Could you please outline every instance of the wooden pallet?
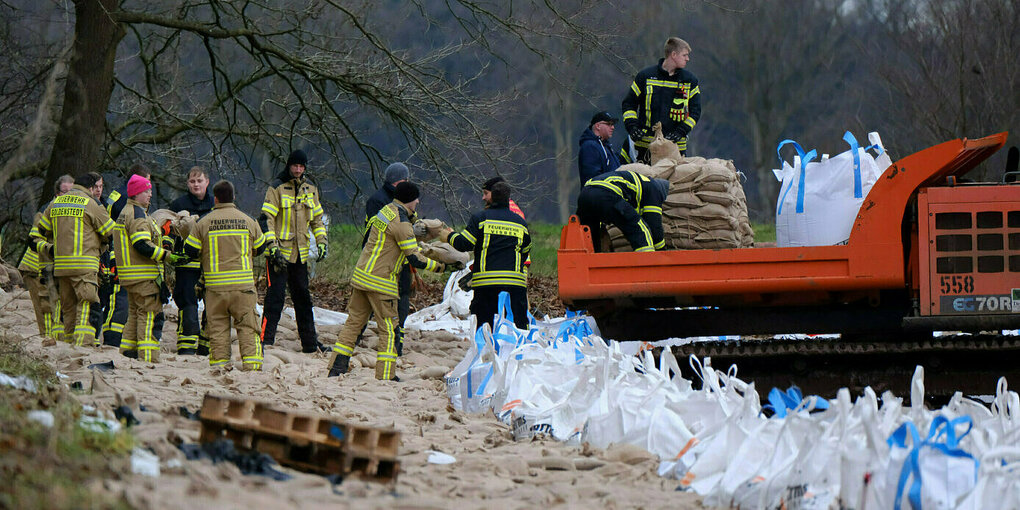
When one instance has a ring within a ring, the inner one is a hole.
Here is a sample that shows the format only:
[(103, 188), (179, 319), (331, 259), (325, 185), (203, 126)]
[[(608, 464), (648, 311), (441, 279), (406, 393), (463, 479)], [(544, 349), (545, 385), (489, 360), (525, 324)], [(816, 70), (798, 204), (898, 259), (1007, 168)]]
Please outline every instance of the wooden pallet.
[(396, 430), (355, 425), (332, 418), (281, 409), (271, 404), (254, 400), (206, 394), (199, 415), (201, 424), (200, 443), (207, 443), (222, 439), (231, 439), (237, 449), (258, 451), (269, 455), (282, 465), (304, 471), (327, 475), (355, 476), (365, 480), (386, 483), (395, 482), (401, 465), (397, 457), (401, 434)]

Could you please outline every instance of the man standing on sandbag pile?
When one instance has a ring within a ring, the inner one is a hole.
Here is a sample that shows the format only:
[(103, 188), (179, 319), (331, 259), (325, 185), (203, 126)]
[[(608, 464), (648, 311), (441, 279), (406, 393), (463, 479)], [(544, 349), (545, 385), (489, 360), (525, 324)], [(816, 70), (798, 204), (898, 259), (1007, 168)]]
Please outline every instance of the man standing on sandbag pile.
[(633, 171), (625, 171), (617, 170), (589, 180), (582, 188), (578, 198), (578, 204), (576, 213), (581, 224), (589, 227), (595, 251), (601, 251), (600, 223), (612, 224), (621, 230), (635, 252), (648, 252), (664, 248), (665, 244), (662, 223), (662, 204), (668, 195), (669, 183), (666, 179), (652, 179)]
[[(209, 340), (202, 334), (198, 311), (199, 300), (195, 288), (202, 274), (200, 262), (195, 259), (175, 269), (175, 280), (172, 295), (179, 312), (177, 350), (178, 355), (209, 355)], [(175, 199), (169, 206), (169, 210), (176, 213), (186, 211), (191, 215), (197, 215), (200, 220), (214, 208), (214, 198), (208, 191), (209, 180), (208, 173), (203, 167), (195, 166), (189, 170), (186, 181), (188, 192)], [(184, 252), (184, 240), (174, 237), (174, 251)]]
[[(17, 267), (22, 276), (25, 286), (29, 293), (36, 316), (40, 334), (53, 340), (61, 340), (61, 332), (62, 326), (58, 326), (60, 313), (59, 297), (55, 295), (50, 296), (51, 288), (56, 291), (56, 287), (52, 281), (52, 260), (47, 253), (37, 252), (34, 242), (30, 239), (21, 258)], [(58, 197), (68, 192), (75, 185), (72, 176), (64, 174), (55, 181), (54, 196)], [(37, 223), (49, 204), (44, 204), (34, 216), (33, 225)], [(55, 343), (44, 340), (49, 345)]]
[(616, 170), (620, 165), (617, 153), (613, 150), (610, 140), (614, 132), (617, 119), (607, 112), (601, 111), (593, 115), (588, 128), (582, 133), (579, 142), (579, 148), (578, 163), (580, 182), (582, 186), (591, 178), (604, 173)]
[(663, 137), (676, 143), (682, 155), (686, 155), (688, 137), (701, 115), (700, 90), (697, 78), (685, 68), (690, 58), (691, 46), (679, 37), (669, 37), (664, 46), (665, 57), (659, 60), (658, 64), (644, 69), (637, 74), (622, 104), (624, 122), (631, 139), (636, 146), (638, 162), (649, 162), (648, 146), (654, 139), (652, 128), (655, 123), (661, 122)]
[(328, 367), (328, 376), (333, 377), (347, 372), (356, 340), (370, 316), (374, 315), (379, 335), (375, 372), (376, 379), (400, 381), (395, 372), (396, 354), (398, 283), (398, 275), (405, 260), (414, 268), (442, 273), (448, 266), (425, 257), (420, 253), (410, 219), (414, 214), (419, 203), (419, 188), (406, 180), (395, 187), (393, 200), (369, 220), (369, 233), (367, 241), (360, 255), (351, 279), (352, 293), (347, 307), (348, 318), (337, 338)]
[[(363, 249), (368, 240), (370, 231), (370, 220), (378, 214), (381, 209), (393, 201), (396, 186), (409, 179), (409, 169), (404, 163), (396, 162), (391, 164), (385, 169), (383, 186), (367, 199), (365, 208), (366, 212), (362, 245)], [(398, 280), (398, 300), (397, 304), (398, 318), (396, 348), (398, 356), (402, 355), (404, 332), (404, 324), (409, 313), (410, 299), (413, 292), (412, 283), (414, 270), (405, 260), (400, 269)], [(409, 222), (413, 224), (416, 220), (416, 214), (412, 211), (409, 216)]]
[(114, 247), (119, 282), (128, 294), (128, 316), (121, 340), (120, 352), (125, 356), (152, 363), (159, 362), (160, 343), (164, 321), (162, 307), (169, 293), (165, 287), (162, 261), (166, 260), (175, 267), (188, 262), (187, 256), (169, 252), (161, 246), (162, 233), (147, 213), (153, 192), (150, 180), (134, 174), (127, 183), (126, 192), (128, 199), (118, 218), (114, 236)]
[(463, 231), (454, 233), (450, 228), (440, 232), (439, 239), (450, 244), (459, 251), (473, 251), (472, 282), (473, 295), (470, 310), (477, 319), (477, 325), (488, 324), (492, 328), (494, 317), (499, 312), (498, 299), (500, 292), (508, 292), (515, 325), (521, 329), (528, 329), (527, 271), (525, 264), (530, 254), (531, 239), (526, 222), (522, 216), (510, 210), (511, 188), (507, 182), (497, 182), (491, 186), (491, 203), (482, 211), (474, 214)]
[(322, 220), (323, 212), (317, 189), (305, 176), (307, 157), (303, 150), (295, 150), (289, 156), (284, 169), (270, 185), (266, 193), (259, 223), (268, 240), (272, 242), (267, 259), (267, 291), (264, 302), (261, 324), (261, 337), (263, 345), (273, 345), (288, 286), (294, 306), (298, 331), (304, 353), (324, 352), (328, 349), (318, 341), (308, 283), (309, 277), (307, 264), (310, 246), (309, 229), (317, 242), (318, 260), (325, 259), (328, 251), (327, 231)]
[(209, 358), (210, 366), (221, 366), (229, 363), (231, 354), (231, 318), (235, 324), (242, 363), (242, 370), (251, 371), (262, 370), (263, 354), (256, 315), (257, 296), (255, 289), (252, 258), (262, 253), (267, 244), (266, 238), (256, 221), (237, 209), (234, 203), (234, 187), (230, 182), (222, 180), (213, 185), (214, 209), (200, 220), (185, 242), (185, 253), (192, 258), (201, 260), (201, 270), (204, 276), (207, 326), (211, 352)]
[[(30, 235), (35, 243), (36, 251), (51, 256), (53, 260), (53, 273), (57, 280), (63, 313), (64, 340), (76, 346), (96, 345), (95, 330), (89, 322), (90, 308), (99, 302), (98, 287), (99, 258), (101, 253), (101, 246), (114, 228), (114, 224), (105, 209), (94, 200), (88, 188), (95, 184), (94, 178), (85, 173), (76, 177), (74, 186), (65, 194), (55, 198), (35, 223)], [(52, 244), (46, 239), (52, 235)]]

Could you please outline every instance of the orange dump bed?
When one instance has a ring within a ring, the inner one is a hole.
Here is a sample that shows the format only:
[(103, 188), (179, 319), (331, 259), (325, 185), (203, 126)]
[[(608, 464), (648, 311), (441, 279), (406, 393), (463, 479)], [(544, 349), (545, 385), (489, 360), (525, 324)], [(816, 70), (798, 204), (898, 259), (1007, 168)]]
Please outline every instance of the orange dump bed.
[(559, 294), (565, 303), (576, 307), (598, 301), (633, 302), (648, 298), (671, 301), (679, 305), (744, 304), (780, 304), (809, 300), (820, 294), (850, 295), (916, 287), (916, 262), (908, 263), (908, 258), (917, 258), (910, 251), (910, 235), (903, 232), (903, 219), (911, 200), (920, 189), (943, 183), (948, 176), (962, 176), (1004, 145), (1007, 133), (999, 134), (975, 140), (957, 139), (934, 146), (897, 161), (884, 172), (866, 197), (853, 226), (848, 244), (837, 246), (662, 251), (647, 253), (594, 253), (590, 232), (574, 216), (562, 230), (558, 261)]

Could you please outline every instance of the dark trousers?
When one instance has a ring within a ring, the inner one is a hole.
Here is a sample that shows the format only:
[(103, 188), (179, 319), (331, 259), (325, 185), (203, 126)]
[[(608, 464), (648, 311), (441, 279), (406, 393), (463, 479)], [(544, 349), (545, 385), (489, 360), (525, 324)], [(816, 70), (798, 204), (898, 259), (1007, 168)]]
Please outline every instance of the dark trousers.
[[(203, 336), (198, 314), (198, 300), (195, 289), (201, 275), (201, 269), (177, 268), (175, 272), (176, 276), (172, 293), (174, 301), (179, 309), (177, 350), (187, 349), (194, 350), (198, 348)], [(206, 338), (204, 344), (209, 345)]]
[(308, 272), (306, 263), (288, 263), (286, 272), (278, 272), (267, 260), (267, 279), (268, 287), (263, 308), (263, 314), (261, 324), (261, 333), (263, 345), (271, 345), (275, 343), (275, 335), (284, 304), (285, 297), (288, 286), (294, 306), (299, 337), (303, 348), (309, 350), (316, 348), (318, 343), (313, 314), (311, 298), (308, 286)]
[(128, 308), (127, 291), (118, 284), (101, 285), (98, 290), (100, 301), (90, 308), (89, 322), (96, 331), (96, 339), (102, 338), (104, 345), (119, 347), (124, 327), (128, 317)]
[(578, 204), (576, 213), (581, 224), (589, 227), (595, 251), (601, 251), (601, 240), (600, 223), (612, 224), (619, 228), (634, 249), (648, 245), (644, 233), (639, 225), (641, 218), (633, 206), (611, 191), (606, 189), (594, 186), (584, 186), (578, 196)]
[(473, 296), (470, 306), (470, 312), (476, 316), (477, 328), (487, 323), (492, 329), (494, 317), (499, 311), (498, 303), (499, 292), (508, 292), (510, 299), (510, 308), (514, 317), (514, 323), (518, 329), (528, 330), (528, 304), (526, 288), (521, 286), (484, 286), (473, 288)]

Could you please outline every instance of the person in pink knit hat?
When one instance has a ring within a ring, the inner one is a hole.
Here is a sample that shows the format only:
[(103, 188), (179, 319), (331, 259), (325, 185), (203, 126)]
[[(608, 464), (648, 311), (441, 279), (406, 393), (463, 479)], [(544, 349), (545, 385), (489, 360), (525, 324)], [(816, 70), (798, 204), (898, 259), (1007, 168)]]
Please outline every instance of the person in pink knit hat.
[(152, 363), (159, 362), (159, 350), (164, 320), (162, 312), (163, 300), (161, 296), (169, 293), (163, 291), (163, 260), (167, 261), (176, 266), (187, 262), (187, 257), (169, 252), (160, 246), (161, 232), (146, 213), (152, 197), (152, 186), (150, 180), (140, 175), (131, 175), (126, 188), (128, 199), (118, 218), (113, 237), (120, 285), (127, 290), (129, 311), (121, 340), (120, 350), (125, 356)]

